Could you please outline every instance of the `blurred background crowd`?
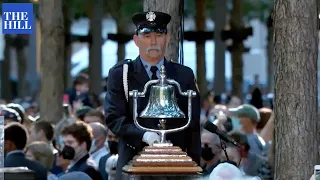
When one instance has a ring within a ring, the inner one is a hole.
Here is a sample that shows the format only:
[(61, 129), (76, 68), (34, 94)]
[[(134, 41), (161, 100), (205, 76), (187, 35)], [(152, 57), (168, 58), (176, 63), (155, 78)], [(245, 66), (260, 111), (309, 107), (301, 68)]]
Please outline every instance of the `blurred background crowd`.
[[(103, 107), (104, 93), (97, 96), (90, 94), (88, 86), (89, 80), (85, 74), (81, 74), (74, 79), (73, 88), (67, 90), (64, 95), (64, 117), (56, 124), (50, 123), (39, 114), (37, 102), (31, 99), (17, 100), (10, 102), (1, 101), (0, 115), (5, 117), (5, 150), (6, 156), (5, 165), (11, 167), (25, 166), (37, 172), (37, 177), (46, 175), (50, 179), (56, 179), (62, 175), (68, 173), (82, 171), (93, 179), (114, 179), (118, 156), (117, 149), (117, 138), (108, 128), (105, 124)], [(201, 120), (201, 140), (202, 144), (201, 165), (204, 171), (204, 176), (208, 178), (215, 168), (225, 162), (239, 167), (241, 174), (250, 177), (260, 177), (267, 180), (273, 179), (273, 169), (272, 164), (274, 156), (273, 147), (274, 118), (272, 108), (272, 99), (264, 100), (259, 86), (251, 84), (252, 91), (250, 100), (244, 105), (238, 97), (226, 95), (216, 95), (212, 90), (202, 97)], [(227, 157), (218, 136), (202, 128), (205, 121), (210, 121), (228, 134), (240, 144), (241, 148), (226, 143)], [(19, 160), (20, 156), (9, 155), (18, 151), (25, 154), (25, 158), (32, 162)], [(228, 166), (224, 169), (232, 168)]]
[(165, 57), (189, 67), (194, 71), (200, 91), (202, 107), (201, 116), (201, 124), (210, 121), (232, 137), (241, 145), (240, 149), (226, 143), (226, 155), (222, 144), (217, 136), (205, 130), (201, 131), (202, 160), (201, 165), (207, 178), (229, 174), (244, 176), (250, 178), (273, 179), (275, 175), (280, 179), (305, 179), (311, 175), (313, 166), (320, 161), (319, 148), (320, 138), (318, 131), (320, 124), (318, 117), (319, 60), (318, 56), (319, 22), (319, 0), (294, 1), (290, 0), (158, 0), (56, 0), (52, 1), (38, 0), (2, 0), (1, 3), (33, 3), (34, 11), (34, 33), (27, 35), (0, 35), (0, 115), (5, 117), (5, 167), (25, 166), (37, 172), (37, 180), (72, 179), (114, 179), (117, 160), (117, 137), (105, 126), (103, 106), (109, 69), (118, 62), (126, 58), (133, 59), (138, 56), (138, 49), (132, 40), (135, 28), (131, 21), (131, 16), (137, 12), (152, 10), (167, 12), (172, 16), (172, 22), (168, 25), (170, 40)]

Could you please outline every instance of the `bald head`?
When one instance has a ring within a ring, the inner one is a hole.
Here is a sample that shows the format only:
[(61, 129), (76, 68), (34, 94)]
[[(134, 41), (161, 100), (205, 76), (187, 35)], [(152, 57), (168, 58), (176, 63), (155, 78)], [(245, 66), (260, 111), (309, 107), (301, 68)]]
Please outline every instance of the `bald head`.
[(99, 122), (95, 122), (88, 124), (91, 126), (94, 138), (99, 137), (105, 137), (103, 138), (107, 137), (108, 133), (108, 129), (102, 124)]
[(89, 124), (92, 129), (93, 139), (94, 144), (94, 148), (90, 149), (91, 153), (95, 153), (96, 152), (102, 148), (106, 148), (104, 147), (108, 132), (108, 130), (104, 125), (99, 122), (94, 122)]

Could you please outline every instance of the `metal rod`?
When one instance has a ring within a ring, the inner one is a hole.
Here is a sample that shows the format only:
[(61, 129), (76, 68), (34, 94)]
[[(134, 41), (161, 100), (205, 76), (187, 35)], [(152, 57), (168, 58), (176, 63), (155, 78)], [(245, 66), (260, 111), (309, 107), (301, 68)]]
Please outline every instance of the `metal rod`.
[(167, 131), (164, 130), (160, 131), (160, 143), (166, 143), (166, 132)]

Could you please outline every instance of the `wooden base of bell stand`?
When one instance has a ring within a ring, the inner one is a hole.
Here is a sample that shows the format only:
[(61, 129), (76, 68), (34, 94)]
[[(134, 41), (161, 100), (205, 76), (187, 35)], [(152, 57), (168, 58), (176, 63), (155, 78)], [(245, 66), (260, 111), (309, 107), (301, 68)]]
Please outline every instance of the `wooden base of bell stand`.
[(35, 180), (35, 172), (25, 167), (14, 167), (12, 168), (0, 168), (0, 179), (9, 180)]
[(146, 146), (140, 154), (134, 157), (132, 161), (129, 162), (129, 164), (123, 167), (123, 171), (132, 174), (197, 174), (202, 172), (202, 168), (197, 165), (186, 153), (182, 151), (180, 147), (176, 146)]

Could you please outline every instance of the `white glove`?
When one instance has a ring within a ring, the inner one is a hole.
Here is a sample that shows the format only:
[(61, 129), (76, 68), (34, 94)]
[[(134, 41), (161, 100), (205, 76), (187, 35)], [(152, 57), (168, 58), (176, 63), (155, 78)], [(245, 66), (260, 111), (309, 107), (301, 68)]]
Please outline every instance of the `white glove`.
[(110, 175), (113, 171), (116, 172), (112, 169), (116, 168), (117, 164), (118, 157), (118, 153), (117, 155), (113, 155), (108, 158), (106, 162), (105, 169), (106, 171), (109, 175), (110, 177)]
[(157, 133), (153, 132), (145, 132), (143, 136), (143, 137), (142, 141), (146, 143), (150, 146), (157, 141), (160, 142), (160, 137)]

